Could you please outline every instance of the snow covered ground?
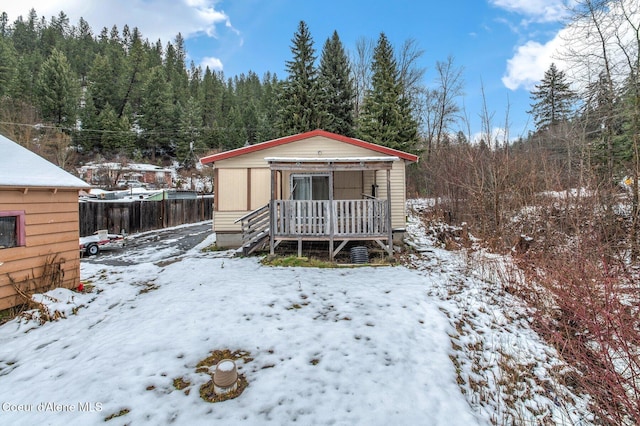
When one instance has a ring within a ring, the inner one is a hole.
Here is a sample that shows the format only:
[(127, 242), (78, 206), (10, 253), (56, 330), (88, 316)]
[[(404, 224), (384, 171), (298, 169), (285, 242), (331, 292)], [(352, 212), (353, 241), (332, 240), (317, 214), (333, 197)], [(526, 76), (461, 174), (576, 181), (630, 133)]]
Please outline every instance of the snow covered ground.
[[(530, 330), (521, 315), (505, 311), (512, 302), (492, 297), (486, 277), (469, 268), (461, 256), (435, 247), (414, 215), (409, 226), (416, 252), (408, 257), (409, 266), (366, 267), (350, 269), (287, 268), (262, 266), (257, 258), (234, 258), (234, 252), (208, 252), (201, 249), (213, 243), (213, 236), (173, 262), (158, 262), (152, 252), (134, 265), (117, 267), (83, 261), (81, 274), (90, 294), (58, 289), (43, 298), (66, 317), (40, 325), (36, 320), (16, 319), (0, 327), (0, 424), (22, 425), (43, 424), (118, 424), (230, 424), (375, 425), (387, 424), (460, 425), (486, 424), (518, 418), (528, 423), (565, 420), (582, 421), (575, 404), (568, 407), (558, 403), (560, 392), (546, 374), (549, 369), (562, 367), (552, 353)], [(213, 350), (247, 350), (249, 358), (238, 360), (239, 371), (250, 384), (238, 398), (217, 403), (202, 401), (198, 388), (212, 378), (195, 367)], [(523, 363), (531, 370), (512, 409), (505, 406), (505, 380), (499, 380), (504, 359)], [(186, 389), (176, 389), (174, 378), (190, 384)]]

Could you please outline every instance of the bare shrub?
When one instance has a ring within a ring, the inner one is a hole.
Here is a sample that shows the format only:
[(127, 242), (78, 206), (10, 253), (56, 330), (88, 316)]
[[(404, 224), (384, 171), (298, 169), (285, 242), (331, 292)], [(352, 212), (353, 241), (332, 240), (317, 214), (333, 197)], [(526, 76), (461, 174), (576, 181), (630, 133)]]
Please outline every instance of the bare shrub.
[(519, 258), (525, 272), (526, 295), (534, 309), (532, 326), (557, 349), (561, 356), (581, 373), (575, 376), (574, 386), (578, 392), (590, 395), (594, 412), (603, 424), (630, 425), (640, 423), (640, 319), (638, 289), (633, 277), (624, 263), (604, 254), (600, 235), (591, 234), (592, 238), (585, 236), (570, 250), (563, 252), (557, 251), (555, 256), (529, 253), (528, 258)]
[(46, 292), (62, 285), (64, 276), (63, 264), (67, 261), (63, 258), (59, 258), (57, 254), (46, 257), (41, 274), (36, 273), (35, 269), (32, 269), (31, 274), (20, 281), (9, 275), (9, 280), (17, 295), (21, 300), (23, 309), (20, 313), (24, 312), (24, 308), (29, 309), (36, 309), (38, 313), (37, 318), (42, 322), (54, 320), (58, 318), (60, 314), (56, 312), (50, 313), (45, 304), (35, 301), (32, 296), (37, 292)]

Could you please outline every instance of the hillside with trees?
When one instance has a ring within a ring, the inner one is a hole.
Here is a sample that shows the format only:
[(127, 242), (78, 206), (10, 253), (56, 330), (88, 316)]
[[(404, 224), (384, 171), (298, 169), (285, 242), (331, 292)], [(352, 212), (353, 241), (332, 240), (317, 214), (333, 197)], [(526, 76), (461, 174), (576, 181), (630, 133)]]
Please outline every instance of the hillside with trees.
[[(146, 40), (136, 27), (102, 28), (97, 35), (83, 18), (73, 26), (63, 11), (47, 21), (32, 10), (29, 15), (10, 22), (6, 13), (1, 14), (0, 57), (3, 65), (0, 69), (0, 132), (41, 153), (64, 167), (72, 166), (73, 161), (60, 162), (55, 153), (62, 153), (65, 145), (75, 148), (77, 162), (97, 156), (110, 159), (148, 160), (154, 162), (176, 160), (184, 167), (191, 167), (197, 158), (210, 151), (230, 149), (317, 128), (352, 136), (356, 134), (355, 95), (354, 79), (349, 58), (337, 32), (325, 41), (319, 59), (308, 27), (302, 21), (292, 39), (292, 59), (286, 62), (288, 77), (281, 79), (270, 71), (261, 77), (251, 71), (237, 76), (226, 76), (221, 72), (187, 63), (184, 40), (180, 34), (168, 43)], [(410, 121), (409, 137), (415, 151), (417, 139), (417, 123)], [(400, 96), (402, 89), (399, 81), (394, 81), (395, 98)], [(398, 80), (397, 64), (391, 62), (393, 77)], [(394, 107), (394, 99), (388, 99), (388, 107)], [(393, 53), (389, 44), (386, 54)], [(413, 111), (405, 110), (410, 118)]]
[[(354, 46), (344, 46), (336, 31), (318, 48), (306, 23), (302, 21), (291, 37), (291, 57), (286, 62), (286, 77), (267, 72), (262, 77), (251, 71), (233, 77), (186, 61), (185, 41), (179, 33), (169, 42), (147, 40), (135, 26), (94, 31), (84, 19), (73, 25), (63, 11), (50, 19), (40, 18), (34, 9), (27, 17), (0, 16), (0, 132), (68, 169), (97, 157), (118, 161), (178, 162), (188, 170), (201, 155), (319, 128), (419, 154), (420, 162), (408, 169), (409, 196), (434, 199), (429, 215), (434, 224), (445, 222), (456, 231), (443, 231), (438, 237), (447, 244), (476, 247), (475, 238), (459, 242), (459, 235), (472, 235), (482, 242), (482, 248), (510, 256), (515, 268), (498, 283), (530, 304), (533, 324), (580, 373), (571, 379), (575, 388), (590, 395), (601, 424), (632, 424), (640, 421), (640, 305), (638, 268), (640, 259), (640, 9), (630, 1), (578, 0), (572, 3), (566, 49), (531, 91), (531, 121), (536, 128), (516, 139), (509, 132), (509, 105), (500, 121), (486, 103), (479, 112), (464, 109), (464, 69), (451, 58), (434, 58), (433, 77), (427, 81), (425, 68), (419, 65), (424, 53), (414, 39), (393, 47), (384, 33), (363, 36)], [(480, 138), (473, 138), (468, 116), (481, 117)]]

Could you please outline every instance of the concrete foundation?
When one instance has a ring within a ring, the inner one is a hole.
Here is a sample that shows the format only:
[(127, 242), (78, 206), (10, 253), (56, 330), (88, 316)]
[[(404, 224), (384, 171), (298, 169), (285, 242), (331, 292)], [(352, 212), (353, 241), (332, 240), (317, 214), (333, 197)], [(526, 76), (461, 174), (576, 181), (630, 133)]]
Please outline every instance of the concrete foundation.
[(216, 246), (220, 248), (230, 249), (234, 249), (238, 248), (242, 246), (242, 234), (233, 232), (230, 233), (216, 232)]

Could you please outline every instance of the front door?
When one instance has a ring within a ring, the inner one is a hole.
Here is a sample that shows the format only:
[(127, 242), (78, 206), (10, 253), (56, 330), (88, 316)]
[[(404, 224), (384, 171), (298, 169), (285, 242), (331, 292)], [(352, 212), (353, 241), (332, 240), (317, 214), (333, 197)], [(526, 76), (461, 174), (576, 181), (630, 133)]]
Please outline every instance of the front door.
[(302, 234), (323, 234), (327, 232), (328, 221), (329, 179), (329, 174), (295, 174), (291, 176), (291, 197), (294, 201), (291, 212), (291, 219), (295, 225), (296, 232)]

